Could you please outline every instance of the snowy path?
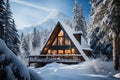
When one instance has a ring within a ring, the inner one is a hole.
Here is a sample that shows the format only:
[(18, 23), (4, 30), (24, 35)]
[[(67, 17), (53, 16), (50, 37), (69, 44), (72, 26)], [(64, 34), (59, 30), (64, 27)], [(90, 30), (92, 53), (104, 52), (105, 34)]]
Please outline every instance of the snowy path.
[(40, 74), (40, 75), (43, 79), (44, 80), (120, 80), (120, 78), (118, 79), (113, 77), (113, 76), (115, 73), (113, 69), (113, 65), (112, 67), (113, 63), (111, 62), (104, 62), (97, 60), (92, 60), (94, 61), (84, 62), (77, 65), (67, 65), (55, 63), (48, 64), (45, 66), (41, 68), (31, 68), (34, 70)]

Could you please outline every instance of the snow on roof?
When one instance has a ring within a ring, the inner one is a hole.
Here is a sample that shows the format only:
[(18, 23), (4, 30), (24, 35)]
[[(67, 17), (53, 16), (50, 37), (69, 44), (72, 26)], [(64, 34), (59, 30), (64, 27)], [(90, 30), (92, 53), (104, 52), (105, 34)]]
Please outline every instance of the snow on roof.
[[(73, 35), (73, 34), (84, 33), (81, 31), (75, 31), (67, 25), (61, 22), (60, 22), (63, 28), (67, 27), (66, 28), (66, 32), (67, 32), (72, 34), (68, 36), (73, 36), (77, 42), (78, 42), (74, 36)], [(92, 50), (89, 46), (87, 42), (83, 37), (82, 35), (81, 38), (81, 43), (82, 49), (88, 50)], [(74, 41), (73, 40), (73, 42), (74, 42)]]
[[(78, 50), (84, 58), (86, 60), (90, 60), (88, 58), (83, 51), (83, 48), (74, 36), (73, 34), (73, 30), (67, 25), (61, 22), (61, 25), (64, 29), (72, 41), (73, 43), (74, 41), (74, 44), (77, 48)], [(84, 43), (85, 43), (85, 42), (84, 41)]]
[(81, 31), (73, 31), (73, 34), (83, 34), (83, 32)]
[(89, 46), (87, 42), (83, 37), (82, 35), (81, 38), (81, 45), (83, 49), (87, 50), (91, 50), (92, 52), (92, 50)]

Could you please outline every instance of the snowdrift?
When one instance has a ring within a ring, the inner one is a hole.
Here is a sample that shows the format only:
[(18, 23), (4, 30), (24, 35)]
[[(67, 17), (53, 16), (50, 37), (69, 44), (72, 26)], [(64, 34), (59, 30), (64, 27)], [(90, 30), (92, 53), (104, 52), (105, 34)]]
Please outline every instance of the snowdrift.
[[(23, 64), (15, 55), (6, 45), (2, 39), (0, 39), (0, 70), (3, 71), (4, 75), (5, 76), (0, 76), (0, 79), (11, 80), (41, 80), (41, 78), (38, 74), (34, 74), (36, 73), (32, 70), (27, 70), (29, 69), (25, 66)], [(1, 73), (0, 75), (2, 75)]]
[(60, 64), (53, 62), (55, 63), (48, 64), (45, 66), (41, 68), (31, 68), (41, 75), (41, 77), (45, 80), (120, 80), (120, 78), (113, 76), (115, 73), (114, 69), (112, 65), (113, 65), (113, 62), (103, 62), (99, 60), (94, 60), (85, 62), (75, 65), (70, 65)]

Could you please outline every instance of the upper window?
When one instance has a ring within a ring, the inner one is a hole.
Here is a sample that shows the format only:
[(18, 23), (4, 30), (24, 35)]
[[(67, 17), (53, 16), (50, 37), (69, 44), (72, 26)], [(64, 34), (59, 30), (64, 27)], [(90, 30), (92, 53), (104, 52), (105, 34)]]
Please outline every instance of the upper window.
[(59, 36), (64, 36), (64, 32), (61, 30), (58, 35)]

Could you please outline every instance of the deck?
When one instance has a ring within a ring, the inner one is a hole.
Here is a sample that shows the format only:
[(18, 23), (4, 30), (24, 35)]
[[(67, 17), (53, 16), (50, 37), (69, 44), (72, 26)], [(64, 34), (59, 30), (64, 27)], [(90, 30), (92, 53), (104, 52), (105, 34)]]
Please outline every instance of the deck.
[(74, 55), (76, 54), (71, 54), (67, 55), (63, 54), (61, 55), (33, 55), (29, 56), (29, 67), (30, 65), (30, 64), (35, 63), (45, 64), (55, 62), (59, 63), (72, 64), (76, 64), (82, 62), (83, 60), (81, 55), (76, 55), (78, 54)]

